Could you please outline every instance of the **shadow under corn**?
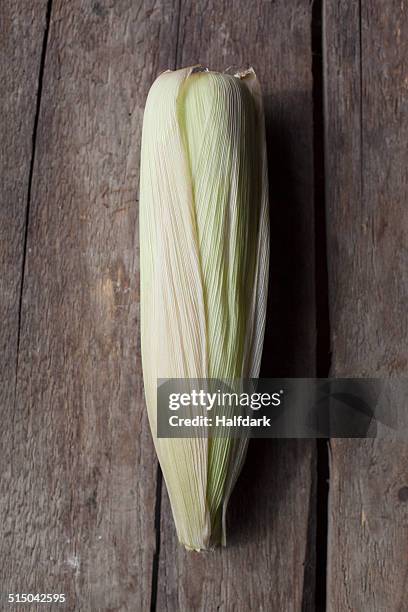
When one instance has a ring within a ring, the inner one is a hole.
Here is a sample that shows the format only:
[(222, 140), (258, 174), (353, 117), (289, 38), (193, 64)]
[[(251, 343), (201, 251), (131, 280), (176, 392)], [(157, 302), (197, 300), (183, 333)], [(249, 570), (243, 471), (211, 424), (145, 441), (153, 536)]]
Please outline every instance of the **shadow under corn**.
[[(264, 97), (269, 178), (270, 232), (271, 239), (268, 300), (264, 346), (260, 377), (269, 378), (313, 376), (315, 361), (314, 248), (313, 155), (312, 110), (310, 92), (288, 92), (281, 95)], [(310, 442), (306, 440), (254, 439), (250, 442), (246, 461), (231, 498), (228, 515), (228, 546), (235, 546), (250, 541), (260, 541), (272, 534), (278, 547), (286, 545), (277, 541), (287, 536), (283, 522), (293, 516), (298, 487), (302, 479), (310, 475)], [(303, 490), (297, 501), (304, 499), (302, 511), (306, 511), (308, 501)]]

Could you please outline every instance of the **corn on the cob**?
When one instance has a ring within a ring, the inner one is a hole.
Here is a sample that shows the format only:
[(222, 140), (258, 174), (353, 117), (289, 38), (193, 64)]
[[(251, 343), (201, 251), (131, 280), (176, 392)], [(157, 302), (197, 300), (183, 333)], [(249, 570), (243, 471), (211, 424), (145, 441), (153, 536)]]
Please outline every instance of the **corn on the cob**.
[(234, 76), (191, 67), (161, 74), (150, 89), (144, 115), (142, 144), (140, 197), (141, 317), (142, 360), (147, 407), (154, 441), (168, 491), (179, 539), (189, 549), (202, 550), (225, 541), (225, 512), (229, 497), (245, 457), (248, 440), (221, 438), (157, 439), (156, 434), (157, 378), (214, 378), (231, 379), (257, 377), (259, 372), (265, 321), (269, 251), (268, 194), (264, 121), (259, 84), (252, 69)]

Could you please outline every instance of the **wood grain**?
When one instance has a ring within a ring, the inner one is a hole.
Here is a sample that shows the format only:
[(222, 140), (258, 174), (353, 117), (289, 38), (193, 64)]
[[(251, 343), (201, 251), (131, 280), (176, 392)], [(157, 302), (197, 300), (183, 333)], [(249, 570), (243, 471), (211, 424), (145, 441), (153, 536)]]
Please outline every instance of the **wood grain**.
[(1, 421), (0, 436), (2, 475), (0, 482), (0, 511), (1, 533), (0, 576), (8, 566), (12, 552), (13, 508), (9, 495), (10, 473), (14, 452), (11, 438), (14, 422), (20, 298), (24, 252), (26, 213), (32, 155), (32, 142), (36, 113), (36, 102), (47, 7), (45, 0), (29, 3), (6, 0), (0, 3), (0, 81), (2, 85), (2, 93), (0, 97), (1, 137), (0, 142), (0, 271), (0, 417)]
[[(385, 10), (374, 2), (362, 0), (360, 10), (357, 3), (326, 3), (325, 26), (326, 135), (326, 174), (328, 218), (329, 276), (333, 359), (332, 376), (367, 376), (400, 377), (408, 374), (407, 327), (408, 279), (407, 275), (408, 213), (406, 205), (408, 156), (406, 145), (408, 134), (407, 75), (407, 56), (408, 12), (404, 3), (393, 1)], [(369, 441), (334, 440), (331, 445), (331, 472), (329, 510), (328, 609), (376, 612), (405, 610), (408, 575), (406, 561), (408, 542), (408, 444), (387, 434), (380, 428), (378, 439)]]
[[(0, 277), (2, 450), (1, 513), (3, 533), (0, 560), (3, 591), (58, 591), (67, 593), (67, 610), (143, 610), (149, 607), (152, 590), (159, 610), (313, 610), (315, 513), (315, 444), (307, 441), (254, 441), (231, 503), (228, 549), (205, 555), (184, 552), (177, 543), (167, 495), (163, 490), (160, 548), (154, 562), (156, 535), (154, 523), (156, 464), (144, 410), (139, 348), (137, 199), (142, 112), (147, 91), (156, 74), (165, 68), (201, 62), (217, 69), (254, 65), (264, 90), (270, 174), (272, 244), (269, 313), (262, 373), (265, 377), (314, 375), (315, 345), (311, 11), (308, 0), (245, 3), (241, 0), (182, 2), (179, 22), (177, 0), (111, 1), (53, 0), (32, 180), (18, 356), (19, 304), (24, 254), (25, 223), (41, 57), (48, 2), (1, 2), (3, 109), (0, 256), (4, 271)], [(334, 376), (406, 376), (408, 371), (406, 306), (407, 292), (407, 8), (394, 0), (385, 12), (371, 0), (356, 3), (325, 2), (325, 83), (326, 185), (330, 302)], [(375, 441), (332, 440), (329, 512), (328, 609), (375, 612), (406, 609), (408, 525), (408, 444), (382, 435)], [(151, 574), (158, 562), (157, 586)]]
[(29, 5), (8, 0), (0, 4), (1, 49), (0, 62), (0, 79), (3, 86), (0, 99), (2, 123), (0, 146), (1, 182), (0, 227), (1, 236), (0, 245), (0, 318), (1, 322), (0, 341), (0, 405), (2, 409), (2, 419), (12, 418), (12, 406), (14, 401), (16, 361), (18, 338), (19, 306), (25, 231), (26, 211), (32, 150), (32, 141), (36, 111), (36, 100), (40, 62), (46, 15), (46, 1), (40, 1)]
[[(201, 63), (213, 69), (254, 67), (260, 79), (264, 95), (269, 160), (272, 242), (270, 292), (267, 329), (262, 374), (266, 376), (310, 376), (314, 375), (315, 351), (313, 168), (311, 43), (311, 7), (309, 1), (245, 3), (241, 0), (227, 1), (181, 2), (177, 65), (183, 66)], [(314, 496), (315, 444), (308, 441), (258, 441), (251, 442), (245, 468), (231, 501), (228, 548), (207, 554), (187, 553), (179, 545), (175, 534), (167, 494), (163, 494), (157, 605), (157, 610), (235, 610), (276, 610), (295, 611), (313, 609), (315, 503)]]
[[(5, 518), (11, 540), (2, 590), (66, 593), (66, 610), (146, 610), (150, 605), (152, 561), (155, 547), (154, 521), (156, 462), (143, 404), (139, 338), (137, 202), (142, 114), (147, 91), (154, 77), (175, 57), (176, 12), (172, 1), (74, 1), (53, 0), (37, 139), (28, 230), (27, 255), (22, 307), (21, 337), (14, 427), (8, 431), (8, 447), (12, 449), (12, 461), (4, 483), (10, 505)], [(28, 48), (40, 44), (27, 31)], [(28, 94), (23, 76), (16, 72), (16, 87), (23, 83)]]

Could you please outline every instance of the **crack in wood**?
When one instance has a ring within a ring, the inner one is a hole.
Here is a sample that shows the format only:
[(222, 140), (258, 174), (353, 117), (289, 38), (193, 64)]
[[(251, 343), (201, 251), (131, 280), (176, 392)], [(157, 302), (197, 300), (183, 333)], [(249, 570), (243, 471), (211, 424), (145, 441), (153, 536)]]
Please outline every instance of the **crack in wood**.
[[(315, 285), (316, 307), (316, 377), (328, 377), (331, 366), (331, 340), (329, 305), (328, 260), (326, 226), (325, 146), (324, 59), (323, 39), (324, 35), (324, 0), (314, 0), (312, 4), (311, 27), (313, 94), (313, 136), (314, 182), (315, 234)], [(330, 474), (329, 470), (328, 439), (319, 439), (316, 444), (317, 451), (316, 474), (316, 506), (315, 559), (315, 610), (326, 610), (327, 588), (328, 507)]]
[(47, 4), (43, 39), (38, 80), (37, 95), (32, 138), (31, 156), (30, 161), (27, 194), (23, 245), (21, 277), (18, 308), (17, 343), (16, 355), (15, 376), (14, 403), (16, 403), (17, 394), (18, 374), (21, 331), (22, 307), (24, 286), (26, 263), (29, 219), (34, 166), (35, 161), (36, 145), (42, 94), (46, 55), (47, 51), (49, 30), (50, 26), (52, 6), (52, 0), (48, 0)]
[(153, 556), (152, 569), (151, 596), (150, 612), (156, 612), (157, 604), (157, 592), (160, 555), (161, 533), (161, 506), (162, 486), (163, 478), (159, 462), (157, 465), (156, 488), (155, 520), (154, 524), (156, 540), (155, 545), (155, 551)]
[[(158, 591), (159, 570), (160, 556), (161, 532), (161, 502), (163, 491), (163, 478), (159, 462), (157, 466), (156, 489), (155, 514), (155, 528), (156, 544), (152, 564), (151, 591), (151, 597), (150, 612), (156, 612)], [(179, 55), (180, 25), (181, 21), (181, 0), (178, 1), (176, 28), (176, 39), (174, 59), (174, 69), (178, 69)]]

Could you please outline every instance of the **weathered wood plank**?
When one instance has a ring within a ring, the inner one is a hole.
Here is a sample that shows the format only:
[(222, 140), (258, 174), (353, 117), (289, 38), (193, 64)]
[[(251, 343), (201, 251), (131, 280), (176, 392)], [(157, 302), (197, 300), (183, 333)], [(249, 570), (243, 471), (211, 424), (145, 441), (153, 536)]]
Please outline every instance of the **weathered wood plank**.
[(23, 299), (17, 397), (14, 427), (9, 433), (13, 456), (8, 480), (9, 512), (7, 517), (12, 541), (6, 569), (8, 588), (28, 592), (65, 592), (68, 610), (146, 610), (150, 604), (152, 563), (155, 543), (154, 521), (156, 462), (143, 403), (139, 340), (137, 202), (142, 115), (146, 94), (153, 79), (175, 56), (176, 3), (171, 0), (132, 2), (128, 0), (90, 2), (53, 0), (38, 131), (28, 232), (27, 258)]
[(7, 0), (0, 3), (0, 38), (1, 42), (0, 65), (0, 81), (2, 85), (0, 100), (1, 131), (0, 146), (0, 347), (0, 446), (1, 452), (0, 509), (1, 537), (0, 574), (3, 577), (13, 552), (13, 509), (8, 496), (13, 448), (10, 437), (13, 428), (18, 342), (19, 314), (25, 239), (26, 211), (32, 154), (32, 141), (35, 123), (38, 85), (47, 6), (46, 0), (27, 3), (23, 1)]
[[(270, 174), (272, 251), (271, 258), (271, 284), (267, 334), (262, 372), (266, 376), (313, 376), (315, 360), (315, 330), (313, 230), (313, 168), (311, 34), (311, 7), (309, 1), (246, 3), (242, 1), (210, 2), (182, 2), (178, 46), (178, 67), (200, 62), (214, 69), (254, 66), (260, 78), (264, 93)], [(314, 443), (307, 441), (269, 441), (251, 441), (245, 468), (232, 499), (229, 520), (229, 548), (206, 554), (188, 553), (177, 544), (167, 493), (163, 494), (161, 539), (157, 601), (159, 610), (278, 610), (295, 611), (312, 609), (314, 583), (313, 560), (315, 543), (308, 547), (308, 541), (314, 539)]]
[(0, 62), (0, 81), (2, 85), (2, 94), (0, 98), (2, 125), (0, 144), (1, 181), (0, 188), (0, 260), (1, 264), (0, 285), (0, 318), (1, 322), (0, 339), (0, 405), (2, 409), (2, 421), (12, 417), (12, 407), (14, 400), (16, 358), (18, 339), (19, 306), (25, 231), (26, 211), (32, 149), (32, 141), (36, 111), (36, 99), (46, 15), (46, 0), (41, 0), (31, 4), (7, 0), (0, 4), (1, 49)]
[[(369, 0), (362, 0), (360, 14), (358, 3), (326, 3), (325, 26), (326, 125), (326, 166), (330, 295), (333, 360), (332, 376), (406, 376), (408, 372), (407, 340), (408, 330), (406, 311), (408, 294), (407, 258), (408, 216), (406, 200), (408, 155), (407, 151), (408, 119), (406, 59), (407, 55), (408, 11), (404, 3), (394, 1), (385, 8)], [(331, 473), (329, 508), (328, 609), (375, 612), (405, 609), (407, 584), (408, 512), (406, 489), (408, 481), (408, 443), (389, 438), (380, 429), (380, 437), (373, 441), (334, 440), (331, 444)]]

